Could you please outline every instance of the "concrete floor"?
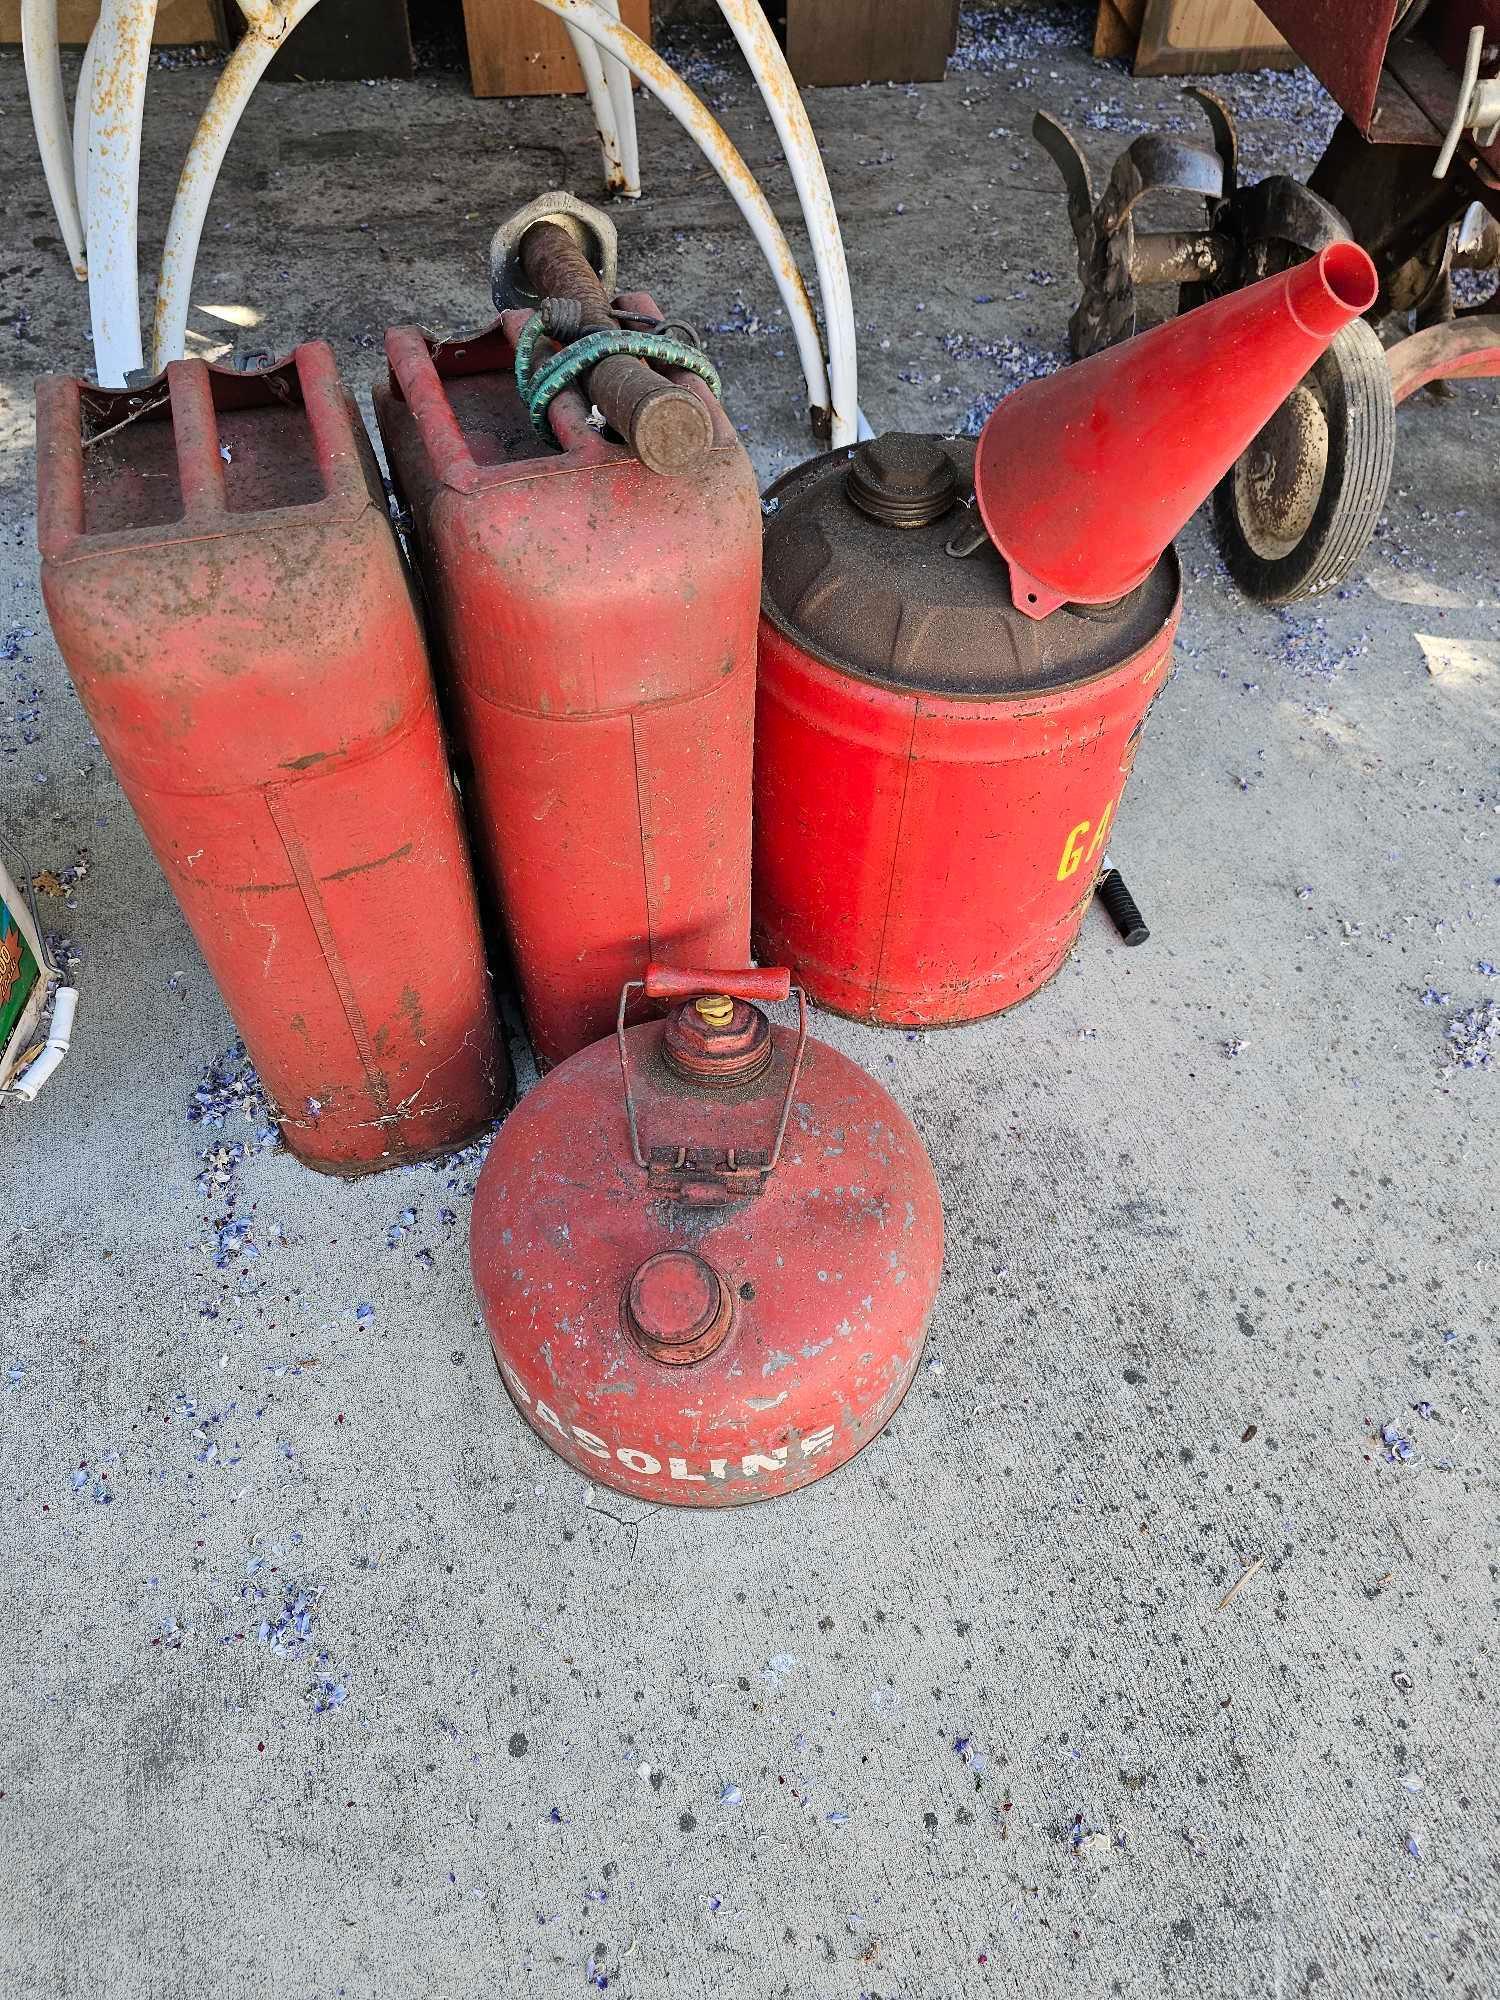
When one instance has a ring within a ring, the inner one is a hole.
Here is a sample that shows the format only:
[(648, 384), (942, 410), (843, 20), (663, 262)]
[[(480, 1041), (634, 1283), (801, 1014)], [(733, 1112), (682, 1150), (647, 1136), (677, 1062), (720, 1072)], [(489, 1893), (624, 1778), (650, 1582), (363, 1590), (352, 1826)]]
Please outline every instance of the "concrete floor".
[[(1496, 1070), (1443, 1068), (1447, 1019), (1493, 995), (1500, 952), (1494, 385), (1402, 412), (1396, 487), (1363, 583), (1285, 617), (1231, 593), (1200, 521), (1181, 540), (1189, 585), (1178, 674), (1153, 714), (1115, 845), (1155, 934), (1128, 954), (1095, 914), (1067, 971), (1027, 1008), (974, 1030), (906, 1039), (818, 1023), (895, 1091), (928, 1138), (948, 1205), (948, 1262), (925, 1371), (891, 1429), (852, 1468), (794, 1501), (725, 1517), (645, 1511), (597, 1497), (514, 1420), (493, 1370), (466, 1274), (469, 1164), (336, 1186), (263, 1152), (241, 1174), (262, 1257), (215, 1268), (188, 1098), (233, 1031), (61, 671), (35, 589), (30, 377), (88, 365), (85, 299), (66, 272), (30, 147), (19, 60), (0, 62), (8, 210), (0, 364), (0, 622), (15, 639), (0, 705), (0, 814), (36, 869), (92, 865), (48, 923), (73, 941), (82, 996), (75, 1053), (37, 1108), (0, 1119), (0, 1442), (7, 1670), (0, 1678), (0, 1992), (8, 1996), (446, 2000), (605, 1988), (630, 2000), (950, 2000), (951, 1996), (1495, 1993)], [(863, 402), (877, 425), (947, 425), (1063, 338), (1073, 267), (1058, 186), (1026, 135), (1036, 103), (1074, 117), (1103, 165), (1132, 130), (1182, 116), (1177, 90), (1091, 64), (1068, 12), (1043, 16), (1026, 62), (916, 90), (819, 91), (811, 102), (846, 227), (864, 336)], [(365, 387), (388, 323), (464, 326), (485, 314), (480, 255), (493, 220), (549, 184), (595, 185), (587, 114), (574, 102), (478, 104), (442, 73), (405, 85), (264, 88), (234, 145), (199, 264), (197, 337), (217, 346), (213, 307), (254, 310), (253, 348), (324, 334)], [(627, 273), (713, 333), (732, 407), (765, 473), (806, 453), (792, 350), (749, 238), (674, 128), (642, 110), (649, 198), (620, 215)], [(148, 259), (208, 75), (192, 69), (152, 76), (142, 185)], [(1315, 92), (1245, 80), (1251, 166), (1307, 165), (1330, 121)], [(757, 167), (773, 160), (771, 130), (745, 85), (709, 87)], [(300, 1587), (316, 1598), (310, 1640), (256, 1641)]]

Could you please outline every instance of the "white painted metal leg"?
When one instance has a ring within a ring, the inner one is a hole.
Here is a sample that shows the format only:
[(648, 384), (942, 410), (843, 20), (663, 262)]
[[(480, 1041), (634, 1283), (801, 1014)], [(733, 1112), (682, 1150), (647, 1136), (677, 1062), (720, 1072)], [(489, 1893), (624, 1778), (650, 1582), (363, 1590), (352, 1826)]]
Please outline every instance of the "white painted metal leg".
[(193, 138), (180, 177), (165, 239), (153, 321), (152, 368), (156, 372), (183, 356), (193, 274), (206, 216), (220, 169), (244, 108), (274, 54), (317, 1), (294, 0), (282, 7), (266, 0), (239, 0), (248, 24), (247, 33), (230, 56)]
[[(640, 198), (641, 186), (633, 82), (629, 68), (612, 53), (606, 53), (603, 58), (604, 72), (614, 109), (616, 128), (619, 138), (624, 178), (623, 194), (630, 199)], [(620, 0), (602, 0), (605, 9), (616, 20), (620, 20)]]
[(759, 0), (717, 0), (751, 70), (786, 155), (810, 239), (818, 278), (828, 343), (833, 402), (831, 442), (835, 447), (855, 442), (858, 432), (857, 337), (847, 263), (830, 186), (813, 129), (784, 55)]
[(825, 412), (829, 407), (828, 371), (809, 294), (781, 226), (742, 156), (698, 97), (651, 47), (592, 0), (535, 0), (566, 24), (573, 23), (600, 46), (616, 54), (690, 134), (717, 172), (763, 251), (791, 323), (812, 409)]
[(87, 255), (96, 377), (103, 386), (124, 386), (128, 372), (142, 367), (137, 248), (138, 187), (142, 119), (157, 0), (104, 0), (94, 42), (91, 70), (86, 209)]
[(87, 159), (91, 117), (91, 95), (93, 60), (98, 30), (97, 21), (82, 55), (75, 95), (72, 132), (73, 177), (75, 197), (82, 227), (86, 228)]
[(567, 32), (582, 74), (586, 93), (599, 137), (605, 185), (610, 194), (623, 192), (625, 178), (622, 152), (613, 96), (608, 87), (603, 60), (599, 51), (585, 33), (569, 23)]
[(63, 84), (58, 39), (57, 0), (22, 0), (21, 19), (24, 64), (33, 122), (46, 181), (57, 221), (76, 277), (86, 278), (84, 240), (74, 181), (72, 142)]

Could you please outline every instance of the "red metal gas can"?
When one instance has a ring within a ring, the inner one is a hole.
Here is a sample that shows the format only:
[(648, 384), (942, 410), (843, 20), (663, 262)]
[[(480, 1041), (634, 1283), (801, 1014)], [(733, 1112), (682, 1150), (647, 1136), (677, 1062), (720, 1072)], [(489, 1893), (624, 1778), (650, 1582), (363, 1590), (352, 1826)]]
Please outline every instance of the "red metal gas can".
[(1178, 564), (1169, 550), (1139, 589), (1112, 607), (1068, 607), (1041, 621), (1015, 609), (1005, 562), (958, 503), (972, 488), (974, 445), (961, 440), (892, 435), (811, 461), (773, 486), (767, 523), (757, 731), (754, 931), (761, 956), (791, 965), (813, 998), (833, 1010), (881, 1025), (930, 1026), (979, 1019), (1029, 996), (1059, 968), (1077, 938), (1147, 709), (1167, 677), (1179, 605)]
[(292, 1148), (311, 1166), (352, 1174), (454, 1148), (493, 1118), (508, 1088), (508, 1065), (497, 1033), (474, 893), (417, 613), (369, 443), (325, 344), (307, 344), (276, 369), (241, 375), (185, 360), (141, 391), (102, 392), (60, 375), (38, 383), (39, 522), (44, 594), (55, 635), (84, 706), (230, 1008)]
[[(760, 520), (755, 475), (730, 423), (702, 383), (675, 376), (710, 405), (715, 443), (699, 471), (662, 478), (590, 426), (583, 395), (569, 389), (550, 406), (556, 449), (536, 436), (514, 383), (514, 339), (528, 316), (518, 311), (476, 337), (438, 342), (409, 327), (387, 335), (390, 387), (376, 390), (376, 412), (396, 485), (409, 504), (449, 681), (447, 705), (471, 779), (474, 826), (512, 947), (528, 1024), (542, 1064), (554, 1064), (607, 1032), (620, 988), (652, 959), (675, 963), (742, 963), (748, 952), (751, 782)], [(639, 293), (619, 303), (649, 318), (660, 313)]]
[(915, 1372), (942, 1267), (942, 1211), (933, 1172), (915, 1128), (885, 1092), (844, 1056), (806, 1035), (805, 1002), (798, 1030), (770, 1025), (756, 1002), (787, 997), (786, 971), (670, 973), (652, 966), (644, 981), (647, 997), (679, 1002), (665, 1018), (626, 1028), (623, 992), (616, 1033), (564, 1062), (523, 1100), (499, 1133), (477, 1187), (472, 1234), (473, 1273), (502, 1377), (524, 1420), (573, 1466), (601, 1484), (643, 1499), (678, 1505), (730, 1505), (794, 1491), (844, 1463), (876, 1435), (898, 1406)]

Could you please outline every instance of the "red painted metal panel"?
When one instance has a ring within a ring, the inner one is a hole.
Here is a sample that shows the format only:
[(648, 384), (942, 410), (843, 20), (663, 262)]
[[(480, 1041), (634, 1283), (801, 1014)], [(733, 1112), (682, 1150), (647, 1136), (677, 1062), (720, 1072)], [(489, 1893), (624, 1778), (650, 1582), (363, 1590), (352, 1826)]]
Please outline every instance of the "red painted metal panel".
[(1343, 109), (1367, 135), (1384, 57), (1396, 12), (1397, 0), (1258, 0), (1262, 10)]
[[(376, 409), (396, 482), (411, 506), (463, 751), (472, 769), (476, 828), (514, 952), (528, 1022), (541, 1062), (554, 1064), (606, 1032), (621, 985), (653, 957), (679, 963), (736, 963), (747, 955), (755, 624), (760, 574), (760, 513), (753, 471), (731, 425), (714, 403), (715, 447), (699, 473), (662, 479), (589, 427), (583, 399), (569, 391), (552, 405), (558, 453), (535, 438), (513, 384), (513, 338), (525, 316), (507, 315), (509, 324), (462, 342), (437, 343), (409, 328), (388, 335), (391, 387), (377, 391)], [(634, 294), (631, 308), (654, 314), (652, 302)]]
[[(1454, 73), (1455, 83), (1464, 64), (1470, 32), (1475, 25), (1484, 25), (1487, 43), (1500, 40), (1500, 0), (1443, 0), (1423, 22), (1423, 34), (1433, 42), (1436, 53)], [(1496, 75), (1496, 65), (1492, 59), (1481, 63), (1481, 76)]]
[(1500, 36), (1500, 0), (1433, 0), (1409, 37), (1393, 34), (1399, 0), (1259, 0), (1263, 11), (1367, 138), (1385, 141), (1389, 136), (1373, 116), (1388, 51), (1393, 65), (1425, 67), (1434, 72), (1436, 86), (1428, 96), (1440, 133), (1445, 131), (1453, 108), (1469, 30), (1477, 22)]
[(1428, 327), (1394, 344), (1387, 352), (1395, 401), (1400, 404), (1429, 382), (1440, 379), (1500, 377), (1500, 314), (1480, 314)]
[(297, 1154), (318, 1168), (357, 1173), (463, 1144), (494, 1116), (509, 1078), (488, 989), (475, 897), (415, 607), (367, 441), (325, 345), (307, 345), (282, 367), (250, 376), (173, 363), (165, 383), (139, 392), (98, 392), (62, 376), (38, 384), (40, 527), (44, 591), (55, 634), (85, 708), (196, 936)]
[[(808, 1040), (782, 1154), (758, 1195), (689, 1208), (659, 1195), (634, 1157), (622, 1104), (621, 1055), (612, 1036), (565, 1061), (522, 1101), (498, 1136), (477, 1189), (471, 1242), (474, 1276), (504, 1384), (522, 1416), (543, 1440), (589, 1479), (641, 1499), (675, 1505), (732, 1505), (794, 1491), (842, 1465), (876, 1435), (900, 1404), (917, 1366), (942, 1267), (942, 1208), (931, 1166), (914, 1126), (883, 1090), (839, 1052)], [(691, 1001), (668, 1018), (627, 1029), (625, 1039), (642, 1148), (769, 1151), (793, 1066), (796, 1034), (774, 1027), (770, 1065), (757, 1081), (726, 1092), (687, 1083), (664, 1061), (664, 1041)], [(755, 1010), (737, 1005), (721, 1031), (739, 1044)]]

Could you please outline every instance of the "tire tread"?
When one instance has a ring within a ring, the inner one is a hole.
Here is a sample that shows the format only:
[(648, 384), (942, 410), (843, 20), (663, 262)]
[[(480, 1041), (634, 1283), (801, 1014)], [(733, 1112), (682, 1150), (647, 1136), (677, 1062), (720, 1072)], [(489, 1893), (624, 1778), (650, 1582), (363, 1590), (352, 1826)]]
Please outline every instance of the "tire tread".
[(1325, 491), (1304, 542), (1286, 556), (1272, 561), (1257, 555), (1245, 538), (1235, 510), (1233, 467), (1215, 490), (1212, 509), (1215, 532), (1227, 567), (1238, 585), (1256, 601), (1280, 606), (1323, 593), (1344, 580), (1369, 544), (1383, 510), (1394, 461), (1395, 407), (1384, 349), (1374, 328), (1361, 319), (1341, 328), (1318, 367), (1337, 369), (1337, 408), (1329, 408), (1330, 425), (1338, 424), (1338, 442), (1331, 441), (1329, 474), (1340, 482), (1330, 504)]

